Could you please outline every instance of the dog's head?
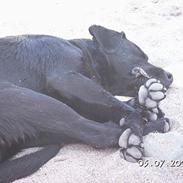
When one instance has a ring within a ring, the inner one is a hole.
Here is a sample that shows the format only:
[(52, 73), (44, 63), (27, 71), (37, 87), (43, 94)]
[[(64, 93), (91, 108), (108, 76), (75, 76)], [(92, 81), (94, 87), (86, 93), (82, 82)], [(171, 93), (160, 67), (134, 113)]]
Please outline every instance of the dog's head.
[(173, 75), (160, 68), (155, 66), (149, 63), (148, 62), (148, 58), (146, 54), (136, 45), (127, 39), (124, 32), (118, 32), (105, 28), (101, 26), (94, 25), (89, 28), (90, 33), (93, 37), (93, 39), (97, 46), (100, 52), (105, 56), (108, 66), (108, 72), (106, 76), (108, 79), (108, 86), (106, 89), (115, 95), (134, 96), (137, 92), (140, 86), (149, 78), (153, 77), (159, 80), (168, 88), (171, 84), (173, 80)]

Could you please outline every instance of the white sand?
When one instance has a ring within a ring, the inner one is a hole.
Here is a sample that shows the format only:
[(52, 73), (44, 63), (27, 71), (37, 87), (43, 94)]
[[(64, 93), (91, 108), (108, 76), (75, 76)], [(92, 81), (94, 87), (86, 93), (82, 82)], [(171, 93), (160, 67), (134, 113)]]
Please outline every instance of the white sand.
[[(122, 30), (126, 32), (128, 38), (137, 43), (149, 56), (151, 62), (162, 67), (167, 67), (171, 71), (172, 69), (175, 77), (175, 83), (169, 92), (168, 96), (162, 106), (168, 117), (170, 117), (173, 124), (173, 128), (171, 132), (166, 134), (150, 134), (144, 139), (146, 155), (151, 157), (145, 158), (153, 163), (157, 160), (166, 160), (165, 164), (174, 159), (183, 159), (183, 83), (181, 78), (183, 69), (183, 54), (182, 50), (183, 46), (183, 0), (116, 0), (110, 1), (104, 0), (96, 1), (76, 0), (78, 1), (64, 0), (33, 0), (29, 1), (21, 0), (12, 1), (8, 0), (4, 1), (0, 0), (0, 36), (11, 35), (26, 33), (35, 33), (56, 35), (64, 38), (68, 38), (90, 37), (88, 33), (87, 28), (92, 24), (100, 24), (118, 30)], [(136, 164), (128, 163), (119, 157), (119, 153), (116, 149), (99, 150), (83, 145), (71, 145), (63, 147), (58, 156), (51, 160), (35, 174), (27, 178), (15, 182), (18, 183), (77, 183), (102, 183), (158, 183), (162, 182), (171, 183), (183, 183), (183, 167), (168, 167), (164, 165), (163, 168), (148, 167), (143, 168)]]

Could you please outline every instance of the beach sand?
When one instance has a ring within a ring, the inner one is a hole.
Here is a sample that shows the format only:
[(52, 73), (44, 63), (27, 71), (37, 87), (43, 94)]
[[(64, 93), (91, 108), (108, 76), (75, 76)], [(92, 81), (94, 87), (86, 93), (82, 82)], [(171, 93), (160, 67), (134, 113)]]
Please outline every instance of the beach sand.
[[(20, 0), (12, 1), (8, 0), (1, 3), (0, 10), (0, 36), (23, 34), (29, 33), (36, 34), (48, 34), (58, 36), (66, 39), (79, 38), (90, 38), (88, 31), (88, 27), (93, 24), (102, 25), (112, 29), (125, 32), (127, 37), (141, 47), (148, 56), (151, 63), (161, 67), (166, 68), (174, 74), (174, 83), (168, 92), (167, 97), (161, 106), (167, 117), (171, 118), (172, 127), (171, 132), (164, 134), (154, 133), (144, 137), (145, 153), (146, 157), (145, 160), (149, 163), (147, 167), (142, 167), (138, 164), (130, 163), (120, 158), (118, 149), (97, 150), (88, 146), (79, 144), (73, 145), (68, 145), (62, 148), (57, 156), (51, 160), (33, 175), (14, 182), (19, 183), (117, 183), (183, 183), (183, 166), (177, 167), (183, 158), (183, 84), (182, 80), (183, 72), (183, 54), (182, 50), (183, 46), (183, 0), (124, 0), (106, 1), (104, 0), (96, 1), (76, 0), (78, 1), (64, 0), (49, 0), (45, 1), (41, 0), (37, 1), (36, 0), (26, 1)], [(165, 161), (162, 167), (154, 167), (159, 165), (164, 159)], [(173, 168), (173, 160), (178, 160), (177, 164)]]

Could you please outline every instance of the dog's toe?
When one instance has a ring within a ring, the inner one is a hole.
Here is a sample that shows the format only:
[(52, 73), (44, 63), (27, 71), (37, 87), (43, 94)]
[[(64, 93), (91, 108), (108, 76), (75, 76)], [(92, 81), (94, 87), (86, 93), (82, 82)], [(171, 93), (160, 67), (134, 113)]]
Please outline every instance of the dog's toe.
[(158, 117), (157, 113), (156, 113), (152, 111), (148, 111), (148, 116), (147, 114), (148, 121), (151, 120), (149, 121), (154, 121), (158, 119)]
[(158, 80), (154, 78), (150, 78), (152, 79), (147, 80), (145, 84), (146, 88), (147, 88), (153, 83), (154, 83), (158, 82)]
[(149, 94), (152, 99), (153, 100), (157, 101), (161, 100), (165, 98), (165, 94), (163, 92), (159, 91), (155, 92), (150, 92)]
[(164, 131), (165, 133), (169, 131), (170, 131), (171, 128), (170, 121), (168, 118), (165, 118), (164, 123)]
[(140, 145), (141, 142), (139, 137), (133, 134), (129, 137), (129, 141), (128, 141), (130, 145)]
[(158, 83), (154, 83), (149, 86), (149, 90), (154, 91), (159, 91), (163, 89), (164, 87), (161, 83), (157, 82)]
[(145, 101), (145, 107), (149, 109), (154, 108), (156, 108), (158, 105), (159, 104), (155, 101), (149, 98), (148, 97)]
[(142, 160), (143, 154), (141, 148), (138, 148), (134, 146), (130, 147), (126, 149), (120, 149), (120, 156), (127, 161), (134, 163), (138, 162), (141, 158)]
[(138, 95), (138, 99), (140, 104), (143, 105), (144, 104), (146, 99), (148, 95), (148, 91), (146, 87), (142, 85), (139, 90)]
[(119, 146), (123, 148), (127, 148), (128, 144), (128, 140), (131, 133), (131, 129), (129, 128), (125, 130), (122, 134), (119, 139), (119, 143), (118, 141)]
[(137, 159), (140, 159), (142, 157), (142, 153), (137, 147), (133, 146), (129, 148), (125, 151), (129, 154), (129, 155)]
[(122, 126), (125, 124), (125, 118), (122, 118), (119, 123), (121, 127)]

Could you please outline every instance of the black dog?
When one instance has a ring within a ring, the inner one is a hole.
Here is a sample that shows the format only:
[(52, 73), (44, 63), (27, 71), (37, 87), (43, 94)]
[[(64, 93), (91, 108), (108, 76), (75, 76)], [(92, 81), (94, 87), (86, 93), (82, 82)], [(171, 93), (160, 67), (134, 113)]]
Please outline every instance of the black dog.
[[(69, 143), (84, 143), (97, 148), (118, 147), (122, 147), (123, 157), (130, 161), (135, 161), (142, 158), (143, 150), (141, 144), (144, 131), (147, 133), (153, 130), (160, 130), (160, 123), (158, 120), (162, 115), (161, 111), (157, 108), (158, 101), (164, 98), (163, 85), (168, 89), (173, 79), (171, 74), (147, 62), (148, 58), (142, 50), (126, 38), (124, 33), (120, 33), (103, 27), (94, 25), (89, 28), (89, 32), (93, 36), (93, 40), (85, 39), (71, 40), (67, 41), (56, 37), (41, 35), (28, 35), (0, 38), (0, 147), (0, 180), (4, 183), (9, 182), (30, 175), (38, 169), (59, 151), (60, 147)], [(116, 99), (113, 95), (133, 96), (137, 96), (139, 91), (139, 97), (135, 101), (158, 115), (153, 124), (157, 124), (154, 128), (149, 125), (144, 125), (143, 112), (134, 107), (134, 101), (125, 103)], [(18, 159), (11, 160), (7, 160), (22, 149), (36, 146), (45, 146), (42, 150), (32, 154), (24, 156)], [(146, 91), (150, 97), (144, 97), (144, 91), (138, 90), (142, 84), (146, 87)], [(147, 98), (152, 102), (142, 103)], [(148, 78), (155, 78), (161, 81), (153, 80)], [(153, 95), (152, 91), (155, 91), (155, 98)], [(119, 125), (120, 119), (123, 126)]]

